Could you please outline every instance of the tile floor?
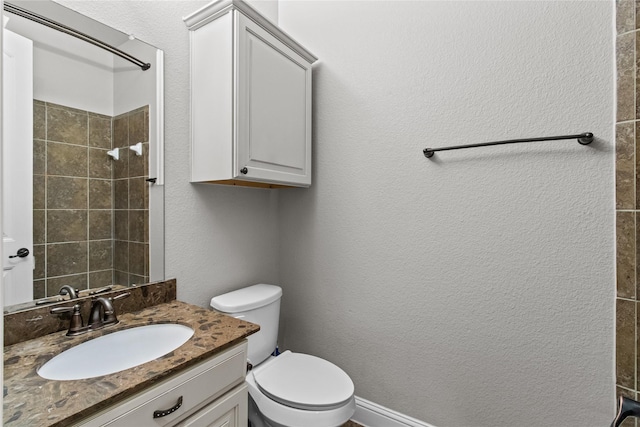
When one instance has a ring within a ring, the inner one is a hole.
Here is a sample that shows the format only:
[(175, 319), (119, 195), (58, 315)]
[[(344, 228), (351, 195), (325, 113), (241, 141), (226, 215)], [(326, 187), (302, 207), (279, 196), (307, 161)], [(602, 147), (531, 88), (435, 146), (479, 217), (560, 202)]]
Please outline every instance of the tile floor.
[(354, 422), (350, 420), (341, 427), (363, 427), (363, 426)]

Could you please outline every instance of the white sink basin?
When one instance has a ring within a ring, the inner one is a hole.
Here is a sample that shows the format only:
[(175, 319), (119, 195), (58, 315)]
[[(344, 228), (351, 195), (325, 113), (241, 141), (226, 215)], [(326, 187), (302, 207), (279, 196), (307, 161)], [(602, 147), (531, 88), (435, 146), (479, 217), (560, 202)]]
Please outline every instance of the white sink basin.
[(64, 351), (50, 360), (38, 370), (38, 374), (44, 378), (54, 380), (74, 380), (90, 378), (114, 373), (140, 365), (160, 357), (178, 348), (191, 338), (194, 332), (192, 328), (178, 324), (154, 324), (119, 331), (90, 340)]

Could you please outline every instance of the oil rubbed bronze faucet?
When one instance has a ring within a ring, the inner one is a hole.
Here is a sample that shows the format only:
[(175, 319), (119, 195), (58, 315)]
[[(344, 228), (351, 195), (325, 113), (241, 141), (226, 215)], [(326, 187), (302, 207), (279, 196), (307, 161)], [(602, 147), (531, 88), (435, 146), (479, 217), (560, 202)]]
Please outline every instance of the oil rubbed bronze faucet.
[(100, 329), (106, 326), (119, 323), (112, 302), (115, 300), (128, 297), (131, 293), (126, 292), (112, 298), (98, 297), (93, 299), (93, 302), (91, 308), (88, 327), (94, 330)]
[(126, 292), (110, 298), (101, 297), (93, 298), (88, 324), (84, 327), (80, 304), (76, 304), (71, 307), (58, 307), (50, 309), (50, 313), (56, 314), (72, 312), (69, 329), (66, 336), (77, 336), (93, 330), (97, 330), (107, 326), (116, 324), (120, 321), (118, 321), (112, 301), (130, 296), (130, 293)]
[(75, 336), (80, 335), (88, 331), (87, 327), (83, 326), (83, 321), (81, 313), (81, 307), (78, 303), (71, 307), (58, 307), (50, 309), (50, 313), (55, 314), (65, 313), (68, 312), (72, 312), (70, 324), (68, 331), (66, 335), (69, 336)]
[(63, 296), (68, 294), (69, 295), (69, 299), (77, 299), (78, 297), (79, 290), (72, 287), (73, 286), (67, 285), (65, 285), (60, 288), (59, 294)]

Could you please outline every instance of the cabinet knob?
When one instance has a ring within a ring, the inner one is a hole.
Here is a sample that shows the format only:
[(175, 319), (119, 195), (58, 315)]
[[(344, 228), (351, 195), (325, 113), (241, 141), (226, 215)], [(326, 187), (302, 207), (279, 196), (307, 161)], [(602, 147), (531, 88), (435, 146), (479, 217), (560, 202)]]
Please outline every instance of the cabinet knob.
[(246, 175), (248, 172), (248, 171), (247, 167), (243, 167), (240, 171), (241, 173)]

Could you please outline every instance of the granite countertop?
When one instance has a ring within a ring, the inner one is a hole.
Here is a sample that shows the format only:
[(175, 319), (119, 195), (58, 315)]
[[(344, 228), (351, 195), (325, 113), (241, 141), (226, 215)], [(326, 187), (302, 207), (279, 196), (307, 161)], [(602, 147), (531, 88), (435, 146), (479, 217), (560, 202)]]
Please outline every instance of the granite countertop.
[[(148, 388), (172, 375), (240, 342), (244, 338), (258, 331), (260, 326), (207, 309), (177, 301), (173, 301), (118, 316), (120, 323), (103, 329), (75, 337), (67, 337), (63, 331), (9, 346), (4, 348), (4, 397), (3, 426), (65, 426), (73, 424), (94, 413)], [(168, 354), (155, 360), (121, 372), (89, 379), (68, 381), (47, 380), (38, 376), (37, 371), (41, 366), (57, 354), (82, 342), (120, 330), (155, 323), (177, 323), (189, 326), (194, 329), (194, 336), (182, 346)]]

